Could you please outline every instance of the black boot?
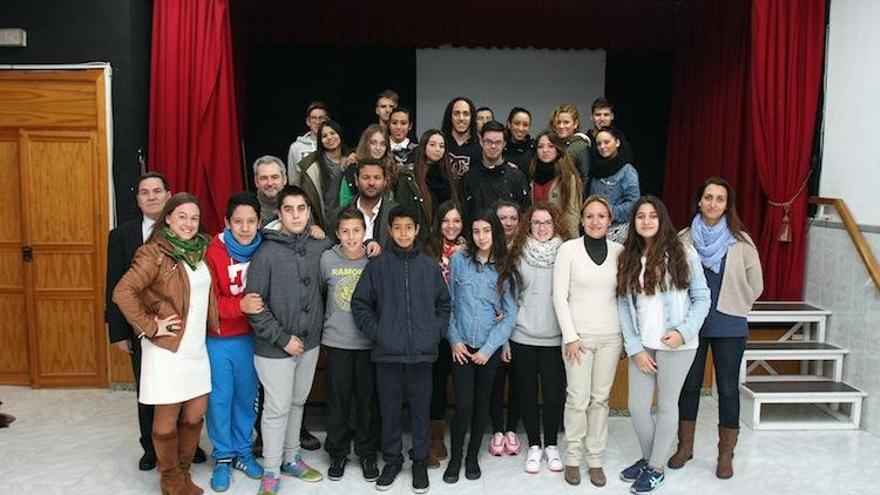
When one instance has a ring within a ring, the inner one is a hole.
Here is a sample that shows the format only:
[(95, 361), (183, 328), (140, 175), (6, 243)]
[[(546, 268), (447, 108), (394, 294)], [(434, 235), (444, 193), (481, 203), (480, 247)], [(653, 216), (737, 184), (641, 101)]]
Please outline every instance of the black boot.
[(462, 461), (460, 452), (459, 454), (451, 456), (446, 469), (443, 476), (443, 481), (450, 484), (455, 483), (459, 480), (460, 473)]
[(478, 480), (481, 476), (481, 470), (478, 463), (478, 455), (474, 454), (469, 454), (465, 462), (465, 475), (468, 480)]

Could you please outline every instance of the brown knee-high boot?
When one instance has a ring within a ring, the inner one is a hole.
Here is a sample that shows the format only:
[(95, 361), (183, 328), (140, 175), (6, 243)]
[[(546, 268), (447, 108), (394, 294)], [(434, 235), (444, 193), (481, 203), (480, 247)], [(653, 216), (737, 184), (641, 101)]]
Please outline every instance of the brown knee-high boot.
[(178, 422), (179, 442), (179, 449), (178, 451), (180, 471), (185, 482), (186, 490), (186, 495), (202, 495), (204, 491), (192, 482), (189, 470), (199, 442), (202, 426), (204, 421), (200, 420), (198, 423)]
[(433, 420), (431, 423), (431, 444), (428, 456), (427, 464), (429, 468), (440, 468), (440, 460), (446, 459), (449, 455), (445, 446), (445, 437), (444, 432), (445, 420)]
[(152, 438), (157, 461), (157, 467), (160, 474), (160, 486), (162, 495), (186, 495), (187, 493), (185, 482), (181, 472), (178, 457), (179, 444), (178, 431), (174, 431), (166, 434), (159, 434), (153, 433)]
[(719, 426), (718, 461), (716, 472), (716, 477), (723, 479), (727, 479), (732, 477), (734, 473), (732, 463), (734, 452), (738, 437), (739, 429), (732, 429)]
[(673, 456), (668, 461), (668, 467), (674, 469), (678, 469), (683, 467), (687, 461), (693, 458), (693, 451), (695, 428), (696, 421), (679, 421), (678, 434), (678, 445), (677, 450)]

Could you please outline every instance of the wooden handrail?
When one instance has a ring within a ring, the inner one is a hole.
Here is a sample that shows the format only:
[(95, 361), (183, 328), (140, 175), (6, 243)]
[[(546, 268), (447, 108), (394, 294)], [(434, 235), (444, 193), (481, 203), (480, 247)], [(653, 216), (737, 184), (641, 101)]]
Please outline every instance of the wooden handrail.
[(834, 207), (851, 239), (869, 274), (874, 283), (875, 287), (880, 291), (880, 266), (871, 249), (861, 232), (849, 209), (843, 200), (839, 198), (834, 198), (813, 196), (809, 198), (809, 203), (817, 205), (828, 205)]

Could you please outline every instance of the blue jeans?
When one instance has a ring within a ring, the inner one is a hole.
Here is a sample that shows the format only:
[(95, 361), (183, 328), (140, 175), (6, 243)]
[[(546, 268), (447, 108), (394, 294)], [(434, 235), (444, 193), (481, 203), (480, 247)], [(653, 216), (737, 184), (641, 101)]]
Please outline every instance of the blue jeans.
[(701, 337), (699, 346), (693, 363), (682, 388), (679, 403), (680, 419), (684, 421), (696, 421), (708, 350), (711, 346), (719, 404), (719, 426), (731, 429), (739, 429), (740, 406), (738, 385), (739, 371), (746, 344), (746, 337)]

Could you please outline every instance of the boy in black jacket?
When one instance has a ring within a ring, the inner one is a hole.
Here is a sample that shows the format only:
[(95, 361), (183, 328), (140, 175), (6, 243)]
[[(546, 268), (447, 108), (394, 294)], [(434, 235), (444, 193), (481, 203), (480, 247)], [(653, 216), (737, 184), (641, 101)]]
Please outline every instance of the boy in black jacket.
[(430, 444), (430, 423), (429, 414), (432, 385), (432, 364), (437, 358), (439, 342), (447, 327), (451, 306), (449, 294), (437, 263), (420, 252), (416, 239), (419, 227), (414, 213), (401, 206), (396, 206), (391, 211), (388, 218), (392, 241), (383, 253), (368, 264), (362, 274), (351, 300), (351, 310), (359, 330), (374, 343), (372, 359), (376, 364), (376, 376), (382, 425), (382, 448), (385, 465), (376, 485), (378, 490), (388, 490), (401, 470), (403, 461), (401, 437), (400, 416), (404, 377), (406, 382), (413, 442), (412, 459), (413, 491), (424, 494), (429, 488), (426, 460)]

